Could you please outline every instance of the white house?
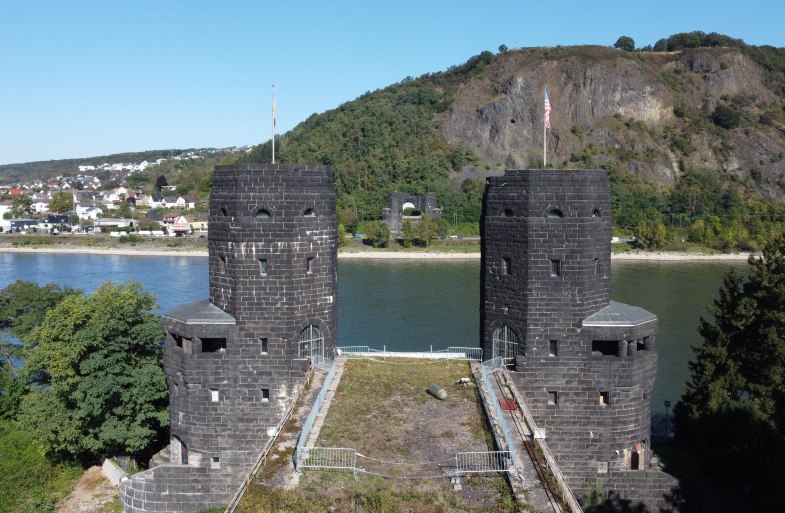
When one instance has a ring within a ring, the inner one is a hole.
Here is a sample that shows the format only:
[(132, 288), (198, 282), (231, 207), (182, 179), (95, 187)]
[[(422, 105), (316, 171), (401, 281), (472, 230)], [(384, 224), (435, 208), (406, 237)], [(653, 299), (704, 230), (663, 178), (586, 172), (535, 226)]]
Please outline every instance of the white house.
[(49, 202), (40, 200), (36, 202), (34, 202), (31, 206), (31, 208), (32, 212), (39, 213), (48, 212), (49, 210)]
[(81, 206), (77, 205), (75, 209), (77, 215), (79, 219), (92, 220), (98, 219), (98, 217), (102, 214), (102, 210), (94, 206)]

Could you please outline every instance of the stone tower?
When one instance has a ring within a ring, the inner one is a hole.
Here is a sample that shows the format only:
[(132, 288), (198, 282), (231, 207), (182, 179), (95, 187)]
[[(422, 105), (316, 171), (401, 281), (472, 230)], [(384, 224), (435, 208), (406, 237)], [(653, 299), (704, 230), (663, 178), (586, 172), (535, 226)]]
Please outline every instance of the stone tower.
[(587, 485), (599, 479), (607, 490), (617, 490), (619, 495), (634, 498), (649, 497), (649, 489), (663, 484), (647, 472), (650, 435), (650, 395), (656, 375), (657, 355), (655, 351), (656, 317), (643, 309), (610, 301), (610, 246), (611, 234), (610, 203), (607, 174), (599, 170), (516, 170), (488, 179), (482, 220), (481, 337), (485, 356), (504, 358), (539, 427), (545, 429), (546, 439), (573, 491), (580, 497)]
[[(127, 511), (162, 511), (156, 501), (167, 504), (165, 511), (197, 511), (209, 507), (226, 505), (270, 438), (276, 436), (304, 381), (305, 374), (314, 359), (333, 354), (336, 343), (337, 226), (334, 189), (330, 169), (320, 166), (261, 164), (216, 166), (210, 203), (208, 246), (209, 254), (209, 299), (177, 307), (163, 316), (167, 337), (164, 353), (164, 367), (170, 389), (170, 444), (168, 463), (145, 472), (120, 491)], [(137, 508), (128, 496), (143, 496), (148, 502)], [(146, 493), (134, 493), (134, 488)]]

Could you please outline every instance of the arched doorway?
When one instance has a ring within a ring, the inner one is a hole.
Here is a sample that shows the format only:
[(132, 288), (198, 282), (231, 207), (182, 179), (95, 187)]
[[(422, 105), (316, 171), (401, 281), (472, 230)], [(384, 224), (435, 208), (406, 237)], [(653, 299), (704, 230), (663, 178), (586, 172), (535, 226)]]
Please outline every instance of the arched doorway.
[(310, 325), (301, 331), (299, 339), (298, 352), (298, 356), (302, 358), (312, 358), (317, 355), (323, 357), (324, 355), (324, 337), (320, 328), (314, 325)]
[(646, 468), (646, 462), (648, 457), (647, 450), (647, 441), (643, 440), (637, 443), (636, 443), (631, 454), (630, 465), (631, 470), (642, 470)]
[(514, 331), (506, 325), (501, 325), (494, 331), (492, 339), (492, 358), (500, 357), (503, 358), (506, 365), (511, 366), (515, 366), (515, 359), (518, 353), (518, 338)]

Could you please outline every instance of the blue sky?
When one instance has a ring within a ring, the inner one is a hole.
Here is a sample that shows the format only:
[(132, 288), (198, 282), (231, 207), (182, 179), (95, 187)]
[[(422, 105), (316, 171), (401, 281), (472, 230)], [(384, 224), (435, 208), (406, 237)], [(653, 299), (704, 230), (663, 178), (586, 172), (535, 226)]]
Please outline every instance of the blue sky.
[(278, 134), (289, 130), (308, 117), (409, 76), (443, 70), (485, 50), (496, 52), (499, 46), (520, 47), (586, 44), (612, 45), (621, 34), (631, 36), (640, 47), (675, 33), (696, 30), (727, 34), (752, 44), (785, 47), (785, 3), (781, 0), (663, 0), (646, 2), (601, 0), (483, 1), (443, 0), (349, 1), (173, 1), (88, 1), (0, 0), (0, 164), (67, 158), (75, 158), (142, 150), (256, 144), (270, 138), (270, 86), (276, 86)]

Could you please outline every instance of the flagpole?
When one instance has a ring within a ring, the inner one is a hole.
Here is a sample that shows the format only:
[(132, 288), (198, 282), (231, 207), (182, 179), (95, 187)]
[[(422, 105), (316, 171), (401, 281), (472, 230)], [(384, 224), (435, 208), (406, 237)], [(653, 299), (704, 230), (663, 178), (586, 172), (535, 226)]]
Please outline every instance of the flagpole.
[(275, 96), (274, 83), (272, 86), (272, 128), (271, 126), (272, 132), (272, 158), (271, 163), (275, 165), (275, 135), (276, 121), (275, 123), (276, 111)]

